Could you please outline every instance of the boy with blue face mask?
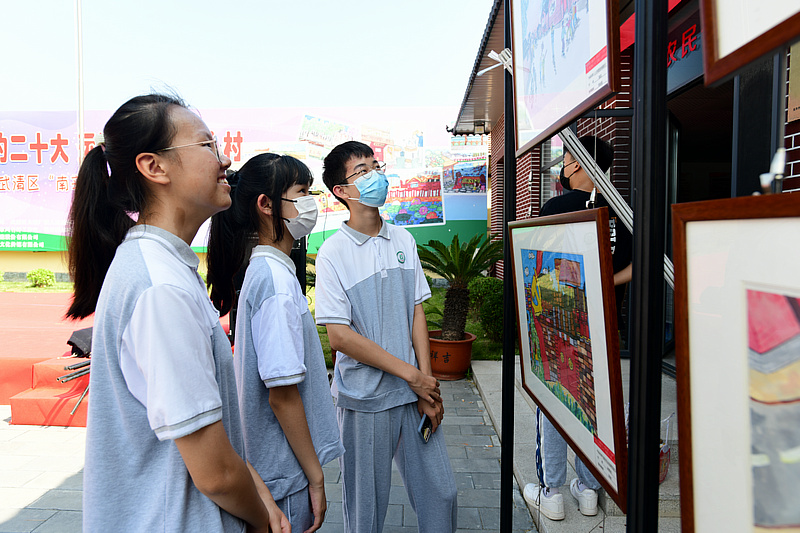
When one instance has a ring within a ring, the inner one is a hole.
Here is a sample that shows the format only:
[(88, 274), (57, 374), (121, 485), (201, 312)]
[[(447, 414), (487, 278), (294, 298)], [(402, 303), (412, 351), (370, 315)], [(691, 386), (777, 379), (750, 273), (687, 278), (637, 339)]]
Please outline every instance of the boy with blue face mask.
[[(344, 531), (381, 532), (388, 506), (392, 461), (394, 457), (416, 515), (420, 532), (456, 531), (457, 491), (442, 432), (437, 430), (444, 414), (438, 381), (431, 376), (427, 324), (421, 303), (431, 295), (421, 267), (414, 239), (407, 230), (385, 223), (377, 209), (384, 204), (389, 189), (383, 163), (377, 161), (369, 145), (349, 140), (333, 149), (324, 161), (323, 180), (332, 194), (350, 210), (350, 219), (319, 248), (316, 264), (316, 323), (327, 327), (330, 344), (337, 354), (332, 388), (345, 455), (338, 459), (342, 470)], [(416, 431), (424, 414), (431, 420), (433, 432), (426, 443)]]

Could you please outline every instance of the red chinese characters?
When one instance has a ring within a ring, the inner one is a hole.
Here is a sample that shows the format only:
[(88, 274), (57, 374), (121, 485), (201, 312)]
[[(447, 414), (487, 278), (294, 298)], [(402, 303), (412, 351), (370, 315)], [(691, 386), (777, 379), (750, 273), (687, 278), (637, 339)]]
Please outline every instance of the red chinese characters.
[(223, 140), (225, 144), (224, 145), (223, 153), (234, 162), (241, 161), (241, 143), (244, 141), (241, 135), (241, 131), (237, 131), (235, 136), (231, 138), (231, 132), (227, 131)]
[[(669, 41), (667, 51), (668, 52), (667, 65), (669, 67), (674, 63), (686, 57), (691, 53), (698, 49), (698, 44), (697, 42), (700, 37), (697, 32), (697, 24), (693, 24), (680, 34), (680, 39), (674, 39)], [(679, 41), (680, 43), (680, 55), (675, 55), (678, 51)]]
[(27, 163), (34, 158), (31, 154), (35, 154), (35, 161), (38, 166), (46, 162), (44, 154), (49, 154), (51, 146), (54, 150), (48, 162), (55, 163), (59, 158), (65, 163), (69, 163), (70, 159), (66, 149), (69, 145), (69, 139), (62, 137), (61, 132), (57, 133), (55, 138), (47, 140), (42, 139), (42, 132), (35, 132), (35, 139), (29, 140), (29, 136), (25, 134), (11, 134), (7, 136), (0, 132), (0, 164), (15, 163)]
[(58, 133), (54, 139), (50, 139), (50, 144), (56, 148), (51, 158), (51, 163), (55, 163), (58, 158), (61, 157), (65, 163), (69, 163), (69, 157), (64, 148), (69, 144), (69, 140), (61, 137), (61, 133)]
[(37, 164), (42, 164), (42, 152), (49, 150), (49, 144), (41, 142), (41, 132), (36, 132), (36, 141), (28, 146), (31, 150), (36, 152), (36, 160)]
[(94, 133), (90, 133), (86, 132), (88, 133), (84, 133), (84, 144), (83, 153), (84, 157), (96, 146), (95, 135)]

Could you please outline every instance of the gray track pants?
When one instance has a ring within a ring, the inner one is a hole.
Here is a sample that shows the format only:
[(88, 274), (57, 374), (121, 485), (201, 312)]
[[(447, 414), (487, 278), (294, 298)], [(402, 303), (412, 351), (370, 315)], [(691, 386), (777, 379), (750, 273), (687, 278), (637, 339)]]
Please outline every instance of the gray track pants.
[(399, 471), (412, 506), (417, 516), (419, 532), (441, 533), (455, 532), (457, 527), (457, 489), (447, 453), (443, 431), (440, 426), (426, 444), (416, 432), (420, 419), (415, 402), (375, 413), (361, 412), (337, 408), (337, 417), (346, 453), (339, 460), (342, 476), (344, 531), (350, 533), (381, 533), (388, 508), (393, 457)]

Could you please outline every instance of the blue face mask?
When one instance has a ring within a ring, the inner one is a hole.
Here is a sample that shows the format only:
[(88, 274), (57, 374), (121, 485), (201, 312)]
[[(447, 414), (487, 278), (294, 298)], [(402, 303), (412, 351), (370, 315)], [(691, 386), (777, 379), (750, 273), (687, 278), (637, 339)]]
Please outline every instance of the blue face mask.
[(360, 199), (348, 198), (352, 200), (357, 200), (361, 203), (368, 206), (377, 208), (383, 206), (387, 198), (389, 182), (384, 173), (374, 170), (352, 182), (357, 188), (360, 194)]

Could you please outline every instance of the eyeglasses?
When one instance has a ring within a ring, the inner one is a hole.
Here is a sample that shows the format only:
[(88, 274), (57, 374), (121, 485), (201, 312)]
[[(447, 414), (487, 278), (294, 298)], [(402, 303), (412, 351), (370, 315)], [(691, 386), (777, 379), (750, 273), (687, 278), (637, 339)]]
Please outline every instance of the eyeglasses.
[[(359, 177), (370, 172), (374, 170), (380, 174), (385, 174), (386, 164), (385, 162), (378, 162), (370, 169), (363, 169), (354, 173), (349, 176), (345, 177), (345, 182), (351, 178), (355, 176)], [(350, 185), (352, 184), (344, 183), (341, 185)]]
[(221, 160), (219, 152), (219, 148), (216, 136), (215, 136), (210, 140), (202, 141), (176, 146), (169, 147), (158, 150), (162, 152), (176, 149), (186, 147), (198, 145), (212, 145), (212, 150), (219, 163), (221, 163)]

